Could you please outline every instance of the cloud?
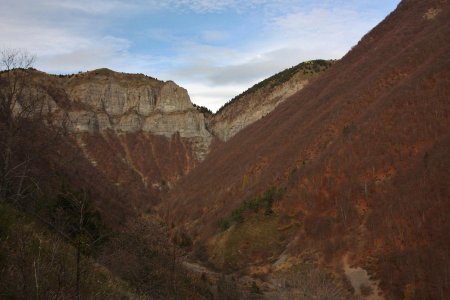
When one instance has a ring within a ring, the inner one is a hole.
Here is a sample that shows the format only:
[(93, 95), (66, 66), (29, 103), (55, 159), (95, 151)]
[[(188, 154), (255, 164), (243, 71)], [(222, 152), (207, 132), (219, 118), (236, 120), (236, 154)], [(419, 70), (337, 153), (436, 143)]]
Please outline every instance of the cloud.
[(263, 9), (267, 11), (287, 11), (291, 10), (293, 5), (297, 6), (306, 1), (296, 0), (248, 0), (244, 1), (238, 0), (165, 0), (162, 1), (158, 0), (80, 0), (76, 1), (72, 0), (42, 0), (46, 3), (60, 8), (79, 11), (91, 14), (106, 14), (114, 12), (123, 12), (124, 10), (143, 11), (156, 11), (161, 9), (190, 11), (198, 14), (217, 13), (225, 11), (232, 11), (242, 13), (255, 9)]
[(62, 9), (66, 10), (82, 12), (82, 13), (98, 15), (99, 14), (109, 14), (113, 12), (123, 12), (129, 10), (136, 9), (136, 5), (131, 2), (114, 0), (79, 0), (75, 1), (71, 0), (47, 0), (47, 4), (55, 9)]
[(178, 64), (173, 66), (165, 75), (190, 88), (194, 100), (201, 104), (208, 103), (213, 110), (219, 107), (218, 103), (223, 103), (252, 85), (265, 78), (303, 61), (320, 58), (327, 59), (337, 59), (341, 57), (367, 32), (379, 21), (376, 16), (350, 9), (330, 8), (326, 9), (322, 7), (304, 11), (293, 11), (289, 13), (269, 18), (262, 29), (262, 39), (251, 40), (242, 47), (217, 47), (200, 43), (185, 43), (177, 58)]
[[(187, 77), (192, 79), (199, 80), (212, 85), (232, 85), (239, 84), (243, 82), (253, 82), (271, 75), (278, 71), (286, 68), (292, 66), (293, 57), (300, 56), (300, 51), (296, 49), (283, 48), (263, 53), (256, 54), (249, 59), (243, 57), (244, 55), (239, 56), (235, 54), (236, 58), (235, 60), (230, 59), (225, 56), (220, 56), (222, 60), (226, 60), (227, 64), (221, 65), (212, 59), (191, 60), (190, 64), (186, 66), (178, 68), (171, 73), (175, 78), (182, 78)], [(215, 59), (219, 56), (213, 56)]]
[(223, 31), (213, 30), (207, 30), (202, 32), (202, 38), (207, 42), (215, 42), (222, 41), (228, 38), (229, 37), (229, 33)]
[(32, 0), (3, 0), (5, 6), (11, 7), (14, 3), (23, 7), (27, 6), (36, 11), (54, 10), (64, 10), (70, 12), (76, 12), (93, 15), (105, 15), (115, 13), (152, 11), (167, 10), (175, 10), (190, 11), (198, 14), (219, 13), (225, 11), (233, 11), (241, 13), (257, 8), (267, 8), (267, 10), (278, 10), (304, 1), (293, 0), (249, 0), (245, 1), (237, 0), (163, 0), (72, 0), (40, 0), (39, 2)]
[[(214, 109), (260, 80), (302, 61), (317, 58), (339, 58), (385, 15), (379, 13), (379, 3), (398, 2), (397, 0), (382, 0), (375, 2), (367, 0), (329, 1), (293, 0), (167, 0), (163, 1), (157, 0), (2, 0), (0, 15), (0, 48), (7, 47), (27, 49), (31, 53), (37, 55), (37, 67), (54, 73), (84, 70), (106, 67), (120, 71), (143, 73), (166, 80), (174, 80), (188, 89), (194, 101)], [(237, 22), (246, 21), (245, 25), (227, 21), (233, 15)], [(366, 8), (377, 7), (376, 13)]]
[(351, 38), (360, 38), (360, 35), (368, 31), (374, 24), (374, 16), (367, 15), (354, 10), (348, 10), (336, 8), (332, 9), (323, 9), (319, 8), (306, 12), (301, 11), (274, 18), (269, 25), (279, 34), (278, 36), (284, 38), (309, 38), (309, 40), (316, 42), (333, 40), (333, 42), (338, 38), (344, 37)]
[(123, 66), (130, 57), (128, 51), (130, 44), (128, 40), (110, 36), (107, 36), (97, 41), (89, 41), (88, 45), (73, 48), (72, 50), (57, 54), (47, 55), (41, 56), (39, 63), (39, 65), (45, 66), (46, 69), (55, 71), (62, 70), (66, 72), (82, 71), (108, 66), (112, 68)]
[(72, 34), (66, 30), (61, 28), (35, 24), (31, 26), (27, 24), (11, 22), (7, 23), (0, 21), (0, 26), (2, 29), (0, 32), (0, 39), (2, 46), (13, 48), (20, 48), (25, 49), (39, 56), (44, 55), (63, 53), (75, 48), (85, 47), (92, 43), (89, 38), (76, 34)]
[(218, 110), (225, 102), (224, 99), (229, 100), (249, 88), (246, 83), (230, 86), (212, 86), (208, 84), (179, 81), (178, 83), (188, 90), (192, 102), (198, 105), (205, 106), (214, 111)]
[(129, 51), (132, 43), (126, 39), (102, 33), (95, 18), (83, 18), (76, 14), (66, 14), (67, 10), (78, 9), (86, 4), (85, 10), (102, 10), (106, 7), (96, 6), (107, 2), (93, 0), (90, 7), (87, 2), (44, 0), (38, 4), (33, 1), (24, 0), (20, 3), (4, 0), (10, 4), (8, 11), (0, 11), (0, 48), (9, 48), (24, 49), (37, 56), (36, 67), (46, 71), (57, 73), (64, 73), (103, 67), (122, 69), (127, 69), (126, 61), (138, 63), (140, 56), (133, 57)]
[(339, 58), (345, 54), (375, 23), (373, 19), (352, 10), (334, 9), (330, 10), (322, 9), (312, 9), (308, 12), (296, 12), (273, 18), (268, 21), (263, 29), (264, 39), (251, 40), (244, 48), (230, 47), (218, 47), (200, 43), (186, 42), (180, 50), (177, 59), (179, 63), (168, 74), (174, 78), (179, 79), (186, 78), (214, 85), (230, 85), (245, 82), (251, 83), (264, 78), (282, 70), (307, 60), (322, 58), (324, 59)]
[(280, 8), (290, 4), (290, 5), (300, 1), (284, 0), (248, 0), (244, 1), (238, 0), (223, 0), (219, 1), (215, 0), (166, 0), (166, 3), (170, 3), (170, 6), (179, 8), (183, 8), (188, 9), (197, 13), (214, 13), (221, 12), (227, 10), (232, 10), (241, 13), (253, 9), (257, 7), (272, 7), (272, 9), (276, 7)]

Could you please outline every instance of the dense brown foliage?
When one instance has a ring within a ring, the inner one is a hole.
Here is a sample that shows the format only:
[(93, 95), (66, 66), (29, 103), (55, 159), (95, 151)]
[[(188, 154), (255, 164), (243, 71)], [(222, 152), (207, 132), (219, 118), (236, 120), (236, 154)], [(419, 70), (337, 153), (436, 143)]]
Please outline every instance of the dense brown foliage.
[[(104, 135), (72, 134), (59, 127), (51, 126), (46, 114), (14, 112), (15, 106), (11, 99), (25, 107), (23, 103), (42, 104), (42, 98), (36, 93), (22, 92), (43, 84), (61, 104), (67, 100), (66, 95), (58, 87), (57, 79), (30, 69), (14, 69), (0, 73), (0, 240), (0, 298), (23, 299), (129, 299), (164, 299), (189, 298), (200, 299), (209, 294), (208, 285), (197, 276), (193, 276), (181, 266), (178, 256), (182, 253), (177, 246), (170, 241), (166, 229), (153, 221), (152, 217), (137, 218), (158, 200), (159, 194), (168, 188), (162, 180), (174, 180), (188, 168), (189, 148), (177, 134), (171, 139), (144, 134), (116, 135), (108, 132)], [(158, 180), (157, 192), (152, 193), (152, 184), (151, 180)], [(18, 91), (9, 92), (8, 87), (17, 83)], [(149, 178), (149, 185), (145, 181), (144, 172)]]
[(246, 200), (262, 193), (270, 186), (286, 187), (286, 194), (274, 204), (275, 213), (303, 224), (296, 234), (297, 242), (289, 246), (292, 255), (310, 247), (320, 251), (328, 261), (337, 260), (346, 252), (354, 253), (354, 259), (370, 270), (372, 275), (379, 279), (383, 291), (388, 298), (448, 299), (450, 295), (450, 230), (448, 220), (450, 213), (449, 169), (450, 137), (450, 5), (448, 1), (434, 0), (430, 1), (406, 0), (378, 26), (368, 34), (340, 61), (334, 65), (316, 81), (278, 107), (273, 113), (245, 129), (228, 142), (217, 146), (200, 166), (182, 180), (161, 208), (161, 213), (170, 219), (188, 228), (198, 241), (210, 238), (218, 232), (218, 221), (227, 217)]
[(163, 194), (169, 189), (169, 185), (175, 182), (192, 168), (197, 163), (193, 155), (189, 142), (177, 135), (168, 138), (141, 132), (137, 133), (117, 134), (111, 131), (103, 134), (79, 134), (79, 140), (84, 144), (85, 152), (91, 161), (95, 163), (95, 168), (109, 184), (124, 192), (128, 201), (122, 204), (138, 214), (143, 211), (150, 210), (152, 206), (159, 202), (161, 194)]
[(170, 242), (163, 227), (156, 220), (149, 217), (141, 217), (128, 222), (122, 232), (114, 234), (106, 244), (100, 256), (100, 262), (106, 266), (115, 274), (126, 281), (140, 293), (159, 299), (201, 299), (210, 295), (207, 283), (199, 277), (189, 273), (181, 265), (181, 259), (182, 251), (175, 245)]

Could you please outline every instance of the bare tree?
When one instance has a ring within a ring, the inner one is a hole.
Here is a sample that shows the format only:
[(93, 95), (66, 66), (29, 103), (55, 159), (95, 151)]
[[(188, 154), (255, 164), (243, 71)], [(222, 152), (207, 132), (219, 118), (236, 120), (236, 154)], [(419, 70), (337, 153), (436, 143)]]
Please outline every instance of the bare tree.
[[(51, 113), (57, 105), (39, 84), (35, 83), (36, 73), (32, 67), (36, 58), (25, 51), (7, 49), (9, 50), (0, 50), (0, 184), (0, 200), (10, 200), (16, 203), (20, 200), (25, 198), (38, 187), (37, 181), (30, 176), (31, 161), (41, 157), (46, 153), (50, 153), (49, 147), (57, 144), (61, 136), (66, 133), (68, 116), (57, 116)], [(55, 124), (59, 126), (50, 126)]]
[(17, 112), (19, 117), (29, 112), (27, 109), (27, 104), (24, 97), (24, 92), (28, 82), (28, 69), (32, 67), (35, 60), (35, 57), (24, 51), (9, 49), (0, 51), (0, 71), (2, 71), (2, 78), (3, 83), (1, 93), (2, 100), (0, 108), (1, 117), (3, 122), (8, 122), (11, 127), (14, 120), (14, 110), (22, 105), (24, 109)]
[(0, 51), (0, 126), (1, 137), (0, 140), (1, 153), (0, 184), (0, 195), (1, 199), (6, 199), (12, 193), (11, 188), (11, 182), (14, 178), (19, 180), (17, 193), (23, 193), (23, 179), (26, 175), (28, 164), (26, 159), (20, 162), (13, 162), (12, 159), (15, 145), (23, 127), (23, 122), (30, 118), (36, 110), (38, 103), (35, 97), (30, 96), (31, 91), (27, 88), (30, 82), (29, 71), (35, 60), (33, 56), (24, 51), (7, 49)]
[(270, 298), (277, 299), (334, 299), (356, 299), (351, 295), (339, 284), (337, 279), (333, 277), (332, 273), (317, 265), (309, 264), (303, 264), (298, 266), (295, 266), (290, 270), (280, 275), (277, 279), (277, 285), (279, 289), (277, 292), (270, 296)]
[(52, 228), (67, 240), (74, 245), (76, 251), (75, 278), (75, 298), (81, 299), (81, 283), (86, 281), (89, 274), (89, 269), (83, 269), (82, 258), (93, 254), (97, 246), (104, 241), (108, 233), (103, 224), (97, 209), (96, 211), (88, 194), (85, 190), (75, 191), (63, 185), (58, 193), (53, 213), (53, 221)]

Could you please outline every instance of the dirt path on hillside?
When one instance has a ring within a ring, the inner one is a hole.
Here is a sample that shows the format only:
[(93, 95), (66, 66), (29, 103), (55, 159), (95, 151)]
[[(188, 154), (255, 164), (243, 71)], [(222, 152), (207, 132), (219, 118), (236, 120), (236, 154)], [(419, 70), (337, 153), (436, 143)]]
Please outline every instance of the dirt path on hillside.
[(217, 279), (218, 278), (220, 274), (211, 270), (204, 266), (200, 264), (195, 262), (183, 261), (182, 264), (187, 270), (192, 272), (200, 274), (204, 274), (210, 277), (216, 278)]
[[(348, 261), (348, 254), (343, 259), (344, 271), (347, 278), (350, 282), (355, 291), (355, 295), (367, 300), (384, 300), (381, 291), (378, 286), (378, 282), (376, 280), (372, 280), (369, 276), (366, 270), (360, 267), (355, 268), (351, 267)], [(368, 296), (366, 291), (365, 294), (365, 289), (372, 292)]]

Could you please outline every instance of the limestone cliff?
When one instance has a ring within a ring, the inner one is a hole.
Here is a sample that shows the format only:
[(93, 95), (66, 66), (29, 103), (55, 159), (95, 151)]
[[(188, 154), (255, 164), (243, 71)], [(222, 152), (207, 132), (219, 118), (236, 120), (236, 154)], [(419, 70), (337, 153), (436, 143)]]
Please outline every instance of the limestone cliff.
[(37, 71), (34, 81), (45, 103), (45, 110), (56, 114), (59, 121), (64, 121), (70, 132), (95, 134), (110, 130), (118, 134), (144, 132), (169, 138), (175, 134), (190, 140), (197, 160), (202, 161), (207, 154), (213, 135), (225, 142), (242, 129), (260, 119), (272, 111), (276, 106), (301, 89), (331, 65), (333, 61), (317, 60), (299, 64), (264, 80), (228, 102), (214, 115), (206, 117), (191, 102), (186, 90), (171, 81), (164, 82), (141, 74), (128, 74), (115, 72), (108, 69), (100, 69), (75, 75), (51, 76)]
[(106, 69), (100, 69), (89, 72), (67, 76), (49, 76), (39, 72), (34, 79), (49, 111), (55, 112), (60, 123), (63, 119), (69, 131), (76, 133), (86, 133), (95, 134), (110, 130), (118, 134), (144, 132), (169, 138), (175, 134), (193, 141), (194, 149), (197, 160), (201, 161), (206, 154), (212, 137), (210, 133), (206, 130), (204, 116), (194, 107), (189, 98), (187, 91), (171, 81), (164, 82), (144, 75), (119, 73)]
[(233, 99), (221, 108), (211, 119), (208, 126), (212, 133), (222, 141), (226, 141), (244, 128), (265, 116), (269, 113), (279, 104), (300, 90), (321, 73), (330, 67), (333, 61), (317, 60), (303, 63), (283, 71), (272, 76), (257, 84), (245, 92)]
[(118, 133), (126, 133), (145, 132), (170, 137), (175, 134), (179, 134), (183, 138), (193, 139), (194, 143), (194, 151), (198, 160), (202, 160), (206, 154), (211, 140), (211, 135), (206, 129), (203, 115), (196, 110), (190, 101), (187, 91), (171, 81), (164, 82), (142, 75), (120, 74), (105, 69), (101, 69), (72, 77), (65, 84), (65, 90), (72, 105), (80, 108), (69, 111), (69, 117), (71, 129), (76, 132), (82, 132), (97, 133), (106, 130), (112, 130)]
[(67, 129), (68, 136), (78, 147), (80, 151), (101, 174), (117, 187), (123, 187), (135, 195), (137, 200), (128, 205), (139, 212), (148, 205), (152, 205), (158, 202), (162, 193), (168, 190), (183, 176), (192, 170), (207, 155), (212, 136), (206, 128), (204, 115), (193, 106), (185, 89), (180, 87), (171, 81), (164, 82), (141, 74), (124, 74), (105, 69), (70, 75), (51, 75), (35, 70), (31, 72), (31, 83), (27, 88), (30, 94), (42, 104), (37, 108), (53, 123), (60, 127)]
[(171, 81), (164, 82), (141, 74), (128, 74), (102, 69), (71, 75), (50, 75), (37, 71), (32, 72), (32, 91), (42, 100), (43, 106), (39, 109), (54, 117), (52, 122), (66, 128), (84, 155), (93, 165), (116, 185), (132, 187), (133, 190), (141, 190), (152, 198), (159, 199), (160, 193), (170, 188), (182, 177), (192, 170), (208, 154), (213, 136), (225, 141), (247, 126), (271, 112), (279, 103), (302, 88), (332, 63), (326, 61), (315, 61), (302, 64), (279, 73), (261, 82), (228, 103), (216, 115), (203, 114), (201, 109), (192, 104), (186, 90)]

